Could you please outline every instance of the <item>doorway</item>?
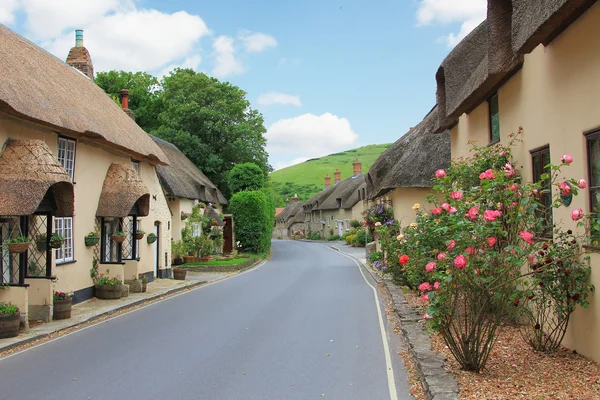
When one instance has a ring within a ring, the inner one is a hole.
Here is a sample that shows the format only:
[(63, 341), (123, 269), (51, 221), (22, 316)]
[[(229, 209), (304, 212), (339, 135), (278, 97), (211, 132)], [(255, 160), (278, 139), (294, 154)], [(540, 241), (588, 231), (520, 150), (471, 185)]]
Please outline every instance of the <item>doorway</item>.
[(158, 278), (160, 257), (160, 244), (161, 240), (160, 233), (160, 222), (155, 222), (154, 225), (154, 234), (156, 235), (157, 239), (153, 244), (154, 248), (153, 250), (154, 256), (154, 278)]
[(224, 218), (223, 237), (224, 241), (223, 254), (231, 253), (233, 250), (233, 219), (231, 215), (225, 215)]
[(338, 235), (341, 237), (343, 237), (344, 233), (344, 222), (345, 221), (342, 220), (338, 221)]

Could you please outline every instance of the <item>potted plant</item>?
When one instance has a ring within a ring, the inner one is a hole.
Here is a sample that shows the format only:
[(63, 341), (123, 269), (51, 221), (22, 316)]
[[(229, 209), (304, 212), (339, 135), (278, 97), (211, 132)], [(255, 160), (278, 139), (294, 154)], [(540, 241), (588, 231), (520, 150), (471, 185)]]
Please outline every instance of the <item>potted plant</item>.
[(30, 239), (26, 236), (20, 236), (4, 241), (8, 246), (9, 252), (17, 254), (27, 251), (30, 244)]
[(0, 338), (7, 338), (14, 337), (18, 336), (20, 324), (20, 313), (18, 307), (13, 305), (10, 303), (6, 304), (0, 302)]
[(175, 265), (180, 265), (185, 262), (183, 257), (185, 253), (184, 243), (182, 241), (178, 241), (176, 242), (172, 242), (172, 260), (173, 260), (172, 264)]
[(84, 238), (85, 244), (88, 247), (94, 246), (99, 243), (99, 236), (98, 232), (92, 231)]
[(146, 292), (147, 290), (148, 278), (146, 275), (142, 274), (138, 274), (138, 279), (142, 281), (142, 292)]
[(67, 319), (71, 318), (72, 302), (73, 293), (67, 292), (62, 292), (54, 291), (53, 296), (53, 320)]
[(185, 280), (187, 272), (188, 271), (184, 268), (180, 267), (174, 267), (176, 268), (172, 268), (173, 274), (173, 278), (176, 280)]
[(50, 247), (56, 249), (60, 248), (63, 246), (65, 239), (63, 236), (57, 233), (53, 233), (50, 238)]
[(99, 274), (94, 286), (95, 288), (96, 297), (100, 299), (121, 299), (122, 287), (121, 281), (117, 278), (111, 278), (105, 274)]
[(137, 230), (136, 233), (136, 240), (141, 240), (144, 236), (145, 235), (145, 231), (141, 230)]
[(157, 241), (158, 237), (156, 234), (152, 233), (149, 233), (147, 237), (147, 242), (148, 244), (152, 244)]
[(115, 231), (112, 236), (112, 240), (115, 242), (120, 244), (123, 243), (126, 237), (123, 231)]
[(206, 262), (210, 260), (210, 256), (213, 254), (214, 250), (214, 246), (213, 241), (207, 236), (209, 235), (204, 235), (199, 237), (199, 251), (200, 261), (202, 262)]

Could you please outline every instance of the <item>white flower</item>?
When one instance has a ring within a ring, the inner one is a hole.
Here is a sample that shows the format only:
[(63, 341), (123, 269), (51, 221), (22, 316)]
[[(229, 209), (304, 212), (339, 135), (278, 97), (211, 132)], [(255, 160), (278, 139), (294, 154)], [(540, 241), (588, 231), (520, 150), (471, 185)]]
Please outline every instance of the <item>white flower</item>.
[(381, 226), (381, 223), (380, 222), (376, 222), (375, 225), (377, 227)]
[(397, 240), (400, 241), (404, 239), (404, 235), (402, 234), (401, 234), (397, 236)]

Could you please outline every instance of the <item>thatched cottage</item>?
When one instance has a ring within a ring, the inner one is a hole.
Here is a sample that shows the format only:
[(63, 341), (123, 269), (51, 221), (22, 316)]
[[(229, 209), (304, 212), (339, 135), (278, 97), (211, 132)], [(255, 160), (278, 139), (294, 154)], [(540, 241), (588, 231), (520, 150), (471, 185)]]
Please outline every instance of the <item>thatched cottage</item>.
[(273, 233), (273, 237), (283, 239), (290, 239), (294, 238), (294, 232), (301, 230), (304, 234), (305, 229), (304, 225), (304, 212), (303, 208), (304, 204), (300, 202), (298, 197), (296, 194), (292, 199), (290, 204), (289, 204), (276, 216), (274, 232)]
[[(507, 145), (511, 133), (523, 128), (522, 143), (518, 144), (514, 152), (523, 177), (532, 181), (540, 181), (547, 162), (559, 164), (562, 154), (570, 154), (574, 161), (565, 173), (576, 178), (587, 178), (590, 187), (573, 200), (571, 206), (551, 209), (553, 222), (562, 222), (565, 229), (577, 229), (576, 223), (571, 220), (570, 213), (573, 208), (581, 208), (587, 213), (598, 213), (598, 166), (600, 162), (600, 103), (597, 98), (600, 91), (600, 42), (594, 39), (600, 37), (600, 4), (595, 1), (581, 0), (523, 1), (489, 1), (486, 20), (455, 47), (442, 63), (436, 75), (437, 89), (438, 131), (450, 130), (452, 157), (469, 156), (469, 141), (475, 141), (479, 146), (499, 142)], [(582, 354), (600, 362), (600, 296), (591, 295), (589, 309), (577, 309), (572, 318), (564, 344)], [(591, 284), (600, 287), (600, 249), (592, 246), (587, 249), (592, 265)]]
[[(152, 279), (170, 264), (170, 232), (171, 216), (156, 173), (157, 165), (168, 165), (168, 158), (149, 136), (108, 96), (93, 81), (93, 66), (90, 55), (83, 45), (83, 34), (78, 30), (75, 45), (65, 63), (4, 26), (0, 25), (0, 143), (0, 281), (9, 288), (0, 292), (0, 300), (18, 305), (25, 324), (28, 319), (48, 320), (52, 314), (52, 290), (74, 292), (74, 304), (93, 297), (93, 281), (89, 273), (92, 268), (122, 279), (130, 279), (142, 272)], [(19, 254), (9, 252), (6, 240), (25, 235), (31, 243), (26, 252)], [(138, 230), (156, 234), (159, 239), (150, 245), (146, 239), (138, 240), (135, 235)], [(51, 234), (56, 232), (66, 239), (59, 249), (49, 247)], [(110, 239), (115, 231), (124, 231), (125, 241), (121, 244)], [(98, 235), (96, 240), (85, 240), (89, 233)]]

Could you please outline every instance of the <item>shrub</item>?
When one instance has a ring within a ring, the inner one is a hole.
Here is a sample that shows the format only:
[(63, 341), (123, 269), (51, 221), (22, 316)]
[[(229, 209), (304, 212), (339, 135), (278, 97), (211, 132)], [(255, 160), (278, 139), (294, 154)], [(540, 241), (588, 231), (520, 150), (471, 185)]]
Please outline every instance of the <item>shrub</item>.
[(8, 315), (12, 315), (16, 314), (19, 310), (18, 307), (9, 303), (8, 304), (0, 302), (0, 314)]
[(360, 221), (356, 220), (351, 220), (350, 222), (350, 226), (354, 229), (356, 229), (361, 228), (363, 224)]
[(366, 240), (368, 244), (369, 243), (374, 241), (374, 236), (369, 230), (368, 234), (368, 238), (367, 239), (367, 234), (365, 229), (359, 229), (353, 236), (351, 240), (350, 244), (355, 247), (365, 247), (366, 245)]
[(308, 238), (310, 240), (320, 240), (322, 239), (320, 233), (316, 232), (310, 232)]
[(235, 194), (230, 201), (229, 206), (234, 218), (234, 231), (236, 240), (240, 242), (240, 250), (251, 253), (264, 254), (270, 252), (271, 239), (274, 218), (271, 203), (266, 195), (261, 191), (243, 191)]
[(375, 262), (376, 261), (381, 261), (383, 258), (383, 252), (374, 252), (370, 254), (369, 259), (371, 263)]
[(333, 235), (327, 238), (328, 241), (337, 241), (341, 239), (339, 235)]
[(265, 177), (261, 168), (257, 165), (253, 163), (242, 163), (234, 166), (228, 174), (228, 183), (230, 191), (234, 194), (244, 190), (251, 191), (259, 190), (265, 186)]

